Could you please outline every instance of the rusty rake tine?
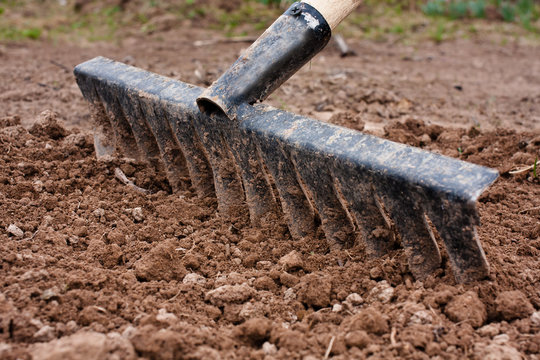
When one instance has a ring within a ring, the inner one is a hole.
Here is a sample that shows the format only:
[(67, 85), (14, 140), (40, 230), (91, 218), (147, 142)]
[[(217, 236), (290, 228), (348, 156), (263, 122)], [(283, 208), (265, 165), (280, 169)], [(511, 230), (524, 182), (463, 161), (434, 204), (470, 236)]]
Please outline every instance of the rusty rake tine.
[(214, 117), (199, 114), (193, 117), (194, 126), (206, 152), (213, 171), (215, 189), (218, 200), (218, 210), (223, 217), (230, 218), (239, 215), (246, 209), (245, 196), (240, 176), (234, 159), (230, 149), (223, 135), (222, 126)]
[(111, 124), (114, 135), (117, 150), (122, 155), (126, 157), (138, 160), (141, 160), (141, 156), (138, 149), (131, 127), (126, 119), (122, 109), (116, 97), (111, 93), (112, 89), (108, 86), (105, 86), (97, 81), (94, 81), (94, 85), (96, 89), (96, 93), (105, 109)]
[(161, 103), (157, 97), (153, 96), (149, 96), (140, 98), (141, 110), (147, 123), (153, 134), (162, 157), (160, 157), (164, 164), (168, 181), (174, 191), (183, 190), (189, 187), (189, 175), (184, 155), (177, 142), (170, 127), (167, 114), (163, 111)]
[(85, 76), (77, 77), (77, 82), (84, 96), (90, 105), (89, 107), (91, 115), (91, 119), (94, 133), (94, 147), (96, 152), (96, 156), (98, 159), (106, 156), (111, 156), (116, 149), (115, 136), (111, 123), (91, 78)]
[[(223, 127), (223, 133), (225, 140), (229, 145), (236, 162), (239, 168), (242, 179), (247, 204), (249, 211), (252, 224), (259, 225), (263, 222), (269, 221), (277, 216), (277, 204), (275, 200), (269, 180), (263, 166), (260, 161), (258, 150), (253, 139), (247, 132), (236, 127)], [(228, 119), (222, 119), (222, 121), (228, 121)]]
[(132, 129), (134, 137), (140, 152), (145, 155), (145, 160), (155, 169), (160, 172), (164, 170), (157, 143), (147, 123), (144, 115), (141, 109), (140, 99), (138, 95), (124, 90), (119, 87), (116, 91), (118, 95), (118, 100), (127, 119)]
[(480, 223), (475, 204), (471, 202), (460, 201), (456, 199), (446, 199), (429, 203), (427, 209), (427, 213), (430, 219), (438, 231), (443, 241), (451, 263), (453, 272), (455, 277), (458, 282), (468, 282), (483, 278), (489, 274), (489, 266), (484, 252), (477, 236), (476, 226)]
[[(347, 211), (337, 195), (337, 192), (334, 186), (334, 179), (330, 170), (329, 164), (324, 164), (324, 160), (318, 158), (308, 151), (304, 152), (300, 149), (295, 149), (292, 153), (296, 168), (305, 185), (310, 193), (321, 220), (321, 225), (331, 248), (336, 249), (353, 246), (355, 241), (355, 235), (354, 226), (351, 221)], [(328, 171), (320, 171), (321, 167)]]
[(365, 169), (358, 169), (356, 175), (352, 176), (343, 169), (338, 162), (334, 171), (341, 193), (350, 206), (350, 211), (357, 223), (368, 254), (374, 256), (381, 256), (387, 253), (391, 248), (394, 242), (394, 236), (393, 231), (389, 227), (380, 211), (377, 201), (374, 195), (372, 183), (367, 175)]
[(190, 107), (172, 103), (168, 101), (162, 105), (166, 108), (168, 116), (168, 120), (175, 137), (185, 157), (192, 185), (200, 198), (216, 197), (212, 170), (200, 140), (193, 126), (193, 109), (188, 109)]
[(313, 209), (300, 184), (295, 167), (291, 160), (290, 155), (286, 153), (282, 146), (276, 139), (260, 137), (256, 139), (259, 145), (261, 158), (267, 167), (273, 179), (277, 189), (281, 203), (281, 207), (291, 235), (295, 239), (300, 239), (315, 232), (316, 227)]
[(401, 239), (401, 243), (407, 252), (409, 267), (415, 278), (420, 280), (424, 279), (441, 266), (441, 257), (440, 252), (433, 234), (426, 220), (420, 198), (414, 195), (415, 193), (408, 188), (408, 185), (391, 181), (379, 182), (375, 186), (387, 210), (396, 227)]

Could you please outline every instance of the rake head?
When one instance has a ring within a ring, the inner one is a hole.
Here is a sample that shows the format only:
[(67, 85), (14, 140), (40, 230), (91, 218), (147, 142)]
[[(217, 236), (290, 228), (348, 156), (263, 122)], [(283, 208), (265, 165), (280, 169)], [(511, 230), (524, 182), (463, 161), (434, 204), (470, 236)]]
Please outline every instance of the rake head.
[(435, 227), (442, 238), (457, 282), (468, 282), (484, 278), (490, 270), (476, 233), (479, 220), (476, 208), (476, 199), (499, 175), (493, 170), (304, 117), (263, 105), (240, 105), (236, 110), (237, 122), (232, 122), (223, 114), (218, 112), (208, 115), (201, 113), (195, 102), (204, 89), (99, 57), (75, 67), (75, 74), (83, 95), (90, 103), (95, 126), (95, 145), (97, 156), (118, 154), (146, 161), (157, 169), (164, 171), (174, 190), (192, 186), (200, 197), (217, 197), (219, 213), (226, 215), (247, 208), (254, 226), (284, 215), (293, 238), (300, 238), (314, 234), (318, 218), (331, 248), (338, 249), (363, 241), (369, 254), (380, 256), (390, 250), (397, 237), (408, 253), (410, 270), (417, 279), (424, 279), (441, 266), (441, 255), (431, 227)]

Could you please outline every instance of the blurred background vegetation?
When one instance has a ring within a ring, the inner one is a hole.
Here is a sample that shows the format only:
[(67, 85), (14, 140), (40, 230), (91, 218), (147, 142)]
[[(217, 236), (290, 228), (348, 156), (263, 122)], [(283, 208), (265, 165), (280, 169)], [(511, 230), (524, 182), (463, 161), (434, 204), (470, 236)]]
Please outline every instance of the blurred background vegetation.
[[(226, 36), (242, 36), (260, 33), (293, 1), (287, 0), (0, 0), (0, 41), (34, 40), (38, 39), (84, 41), (113, 41), (132, 35), (157, 34), (184, 27), (219, 30)], [(437, 42), (458, 38), (488, 36), (503, 43), (516, 38), (526, 38), (540, 43), (540, 0), (430, 0), (426, 1), (406, 0), (365, 0), (358, 10), (336, 30), (347, 37), (368, 38), (377, 41), (391, 41), (412, 42), (426, 39)]]

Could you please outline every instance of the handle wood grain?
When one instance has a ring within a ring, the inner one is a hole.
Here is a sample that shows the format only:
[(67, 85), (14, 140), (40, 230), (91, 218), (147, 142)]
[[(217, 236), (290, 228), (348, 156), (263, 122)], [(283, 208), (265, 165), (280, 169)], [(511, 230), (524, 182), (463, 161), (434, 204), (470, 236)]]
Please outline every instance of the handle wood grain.
[(320, 12), (323, 16), (332, 29), (333, 29), (359, 5), (363, 0), (304, 0), (304, 2), (312, 6)]

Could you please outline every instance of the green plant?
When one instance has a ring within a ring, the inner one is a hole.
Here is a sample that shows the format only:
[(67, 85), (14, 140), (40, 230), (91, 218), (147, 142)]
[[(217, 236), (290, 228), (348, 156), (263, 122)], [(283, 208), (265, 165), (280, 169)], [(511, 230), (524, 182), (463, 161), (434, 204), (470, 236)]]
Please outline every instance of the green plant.
[(515, 8), (511, 3), (504, 1), (506, 2), (501, 3), (500, 9), (500, 13), (504, 21), (509, 22), (513, 22), (515, 19), (516, 13)]
[(39, 38), (40, 37), (42, 32), (41, 29), (37, 28), (27, 28), (29, 29), (24, 29), (21, 31), (21, 35), (24, 37), (35, 40)]
[(453, 19), (458, 19), (465, 18), (468, 14), (468, 5), (466, 2), (460, 1), (456, 1), (458, 2), (451, 2), (448, 7), (448, 9), (449, 17)]
[(437, 43), (441, 43), (444, 39), (444, 36), (446, 32), (446, 28), (444, 24), (442, 23), (438, 23), (436, 28), (430, 35), (431, 39)]
[(445, 1), (443, 0), (429, 0), (423, 7), (422, 5), (422, 10), (426, 15), (431, 16), (442, 16), (445, 14), (446, 10), (445, 5)]
[(479, 18), (485, 18), (486, 14), (486, 4), (484, 0), (477, 0), (475, 1), (469, 1), (468, 4), (468, 8), (470, 13), (472, 17)]

